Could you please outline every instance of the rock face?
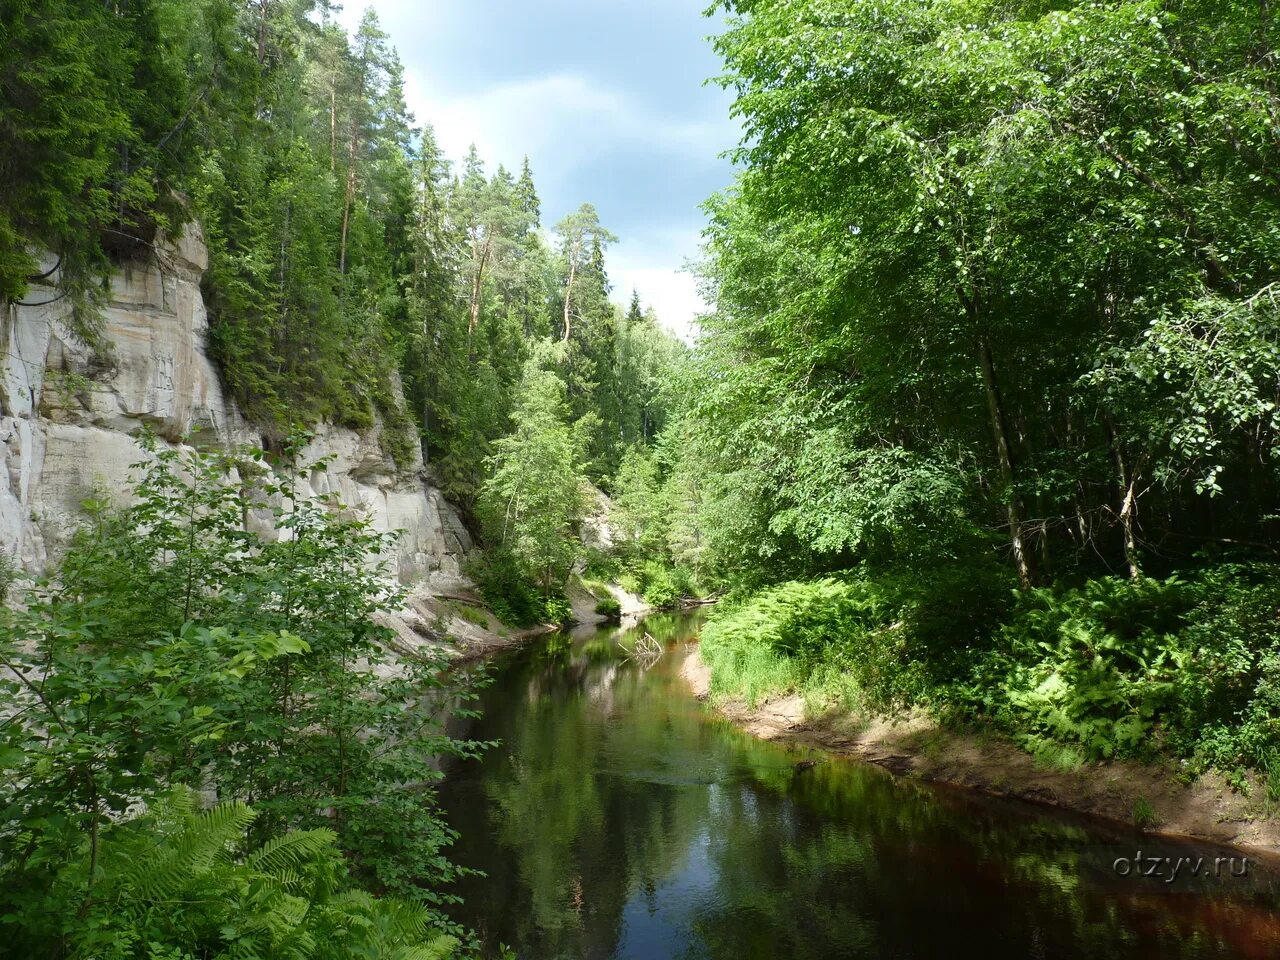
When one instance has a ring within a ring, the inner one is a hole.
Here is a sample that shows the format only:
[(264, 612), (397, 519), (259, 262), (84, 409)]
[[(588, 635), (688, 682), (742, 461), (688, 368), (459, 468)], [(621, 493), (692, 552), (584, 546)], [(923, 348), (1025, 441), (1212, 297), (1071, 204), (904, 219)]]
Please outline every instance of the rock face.
[(613, 546), (617, 536), (610, 521), (612, 505), (608, 495), (592, 486), (589, 507), (580, 527), (580, 540), (584, 546), (590, 549), (607, 550)]
[[(223, 393), (217, 373), (204, 352), (207, 319), (199, 285), (208, 255), (198, 230), (190, 227), (179, 239), (160, 243), (149, 262), (128, 264), (114, 275), (103, 319), (106, 356), (96, 356), (66, 332), (69, 307), (52, 286), (33, 285), (22, 304), (1, 308), (0, 435), (4, 443), (4, 468), (0, 473), (0, 552), (33, 573), (55, 563), (81, 516), (80, 502), (96, 491), (127, 498), (131, 464), (143, 458), (134, 436), (145, 426), (172, 444), (185, 439), (204, 448), (262, 444), (262, 437)], [(333, 458), (308, 480), (314, 493), (337, 492), (347, 505), (366, 510), (381, 530), (401, 530), (393, 566), (402, 582), (448, 588), (462, 581), (461, 563), (472, 542), (456, 511), (428, 482), (421, 462), (399, 469), (380, 449), (377, 429), (360, 432), (321, 423), (303, 459)]]

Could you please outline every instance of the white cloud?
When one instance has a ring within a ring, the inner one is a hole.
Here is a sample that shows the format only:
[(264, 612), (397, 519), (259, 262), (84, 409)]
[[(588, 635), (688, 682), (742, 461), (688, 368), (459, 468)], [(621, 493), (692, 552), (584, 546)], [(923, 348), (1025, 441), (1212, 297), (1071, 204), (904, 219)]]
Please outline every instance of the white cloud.
[[(698, 254), (698, 230), (685, 227), (695, 210), (673, 210), (661, 199), (664, 168), (703, 163), (738, 140), (739, 127), (726, 113), (710, 122), (679, 118), (610, 81), (563, 68), (515, 79), (487, 80), (484, 62), (473, 64), (473, 89), (437, 85), (426, 51), (434, 40), (454, 26), (450, 18), (457, 12), (436, 0), (378, 0), (383, 29), (403, 42), (407, 101), (419, 125), (431, 125), (446, 157), (460, 162), (473, 142), (490, 172), (500, 163), (513, 170), (529, 155), (544, 203), (543, 214), (548, 226), (585, 198), (598, 204), (604, 220), (623, 236), (607, 257), (616, 299), (626, 306), (635, 287), (668, 329), (689, 340), (695, 333), (695, 316), (706, 310), (693, 277), (678, 266)], [(340, 20), (353, 32), (358, 25), (364, 4), (344, 8)], [(634, 192), (656, 199), (654, 209), (640, 212), (642, 223), (635, 223)], [(649, 164), (637, 183), (622, 178), (637, 176), (635, 161)], [(432, 40), (415, 47), (414, 38), (432, 36)], [(630, 203), (618, 201), (630, 191)]]
[(406, 74), (406, 98), (419, 123), (430, 123), (447, 155), (459, 160), (473, 141), (485, 159), (515, 167), (523, 155), (589, 153), (627, 143), (638, 143), (700, 157), (711, 157), (738, 141), (738, 125), (726, 115), (718, 123), (678, 120), (605, 82), (573, 71), (553, 71), (486, 84), (486, 63), (475, 63), (470, 74), (476, 89), (445, 94), (431, 80), (432, 62), (413, 44), (416, 37), (437, 37), (459, 27), (459, 11), (435, 0), (380, 0), (376, 4), (350, 3), (337, 14), (338, 21), (354, 36), (366, 6), (374, 6), (393, 46), (399, 43)]
[(692, 122), (676, 122), (653, 111), (636, 98), (574, 73), (558, 73), (501, 83), (451, 99), (433, 96), (410, 66), (406, 79), (406, 100), (420, 123), (432, 125), (445, 154), (459, 160), (474, 142), (483, 158), (515, 168), (526, 153), (534, 159), (555, 157), (557, 168), (584, 164), (595, 155), (631, 144), (643, 144), (647, 152), (656, 149), (699, 158), (713, 156), (734, 140), (733, 126)]
[[(661, 323), (674, 334), (690, 343), (696, 336), (696, 317), (707, 311), (708, 306), (698, 292), (696, 278), (686, 270), (672, 268), (669, 264), (673, 258), (670, 252), (665, 256), (648, 255), (631, 249), (625, 240), (609, 251), (608, 270), (613, 290), (613, 299), (625, 308), (630, 302), (633, 289), (638, 291), (643, 304), (654, 308)], [(680, 255), (674, 259), (692, 258), (697, 252), (697, 241), (695, 237), (680, 239), (673, 236), (670, 245)]]
[(446, 100), (434, 98), (421, 86), (413, 70), (408, 71), (407, 98), (420, 123), (430, 123), (445, 154), (457, 160), (464, 156), (470, 144), (475, 143), (484, 159), (516, 167), (524, 154), (535, 156), (553, 149), (571, 153), (580, 130), (617, 114), (626, 108), (617, 95), (593, 87), (582, 78), (569, 75), (553, 75), (519, 82), (499, 84), (474, 93)]
[(663, 326), (686, 342), (692, 342), (696, 334), (695, 317), (707, 311), (707, 306), (697, 292), (695, 278), (689, 274), (660, 268), (642, 268), (628, 269), (615, 266), (610, 270), (618, 295), (625, 291), (625, 296), (614, 296), (624, 308), (630, 301), (632, 288), (639, 289), (642, 303), (653, 306)]
[[(651, 113), (632, 98), (573, 74), (563, 73), (499, 85), (451, 100), (434, 100), (421, 90), (411, 69), (408, 76), (407, 98), (419, 121), (431, 123), (444, 154), (456, 160), (474, 143), (491, 170), (498, 161), (515, 170), (524, 155), (530, 156), (540, 183), (547, 187), (549, 174), (567, 189), (574, 169), (587, 165), (598, 152), (611, 151), (628, 142), (644, 142), (649, 152), (655, 145), (694, 157), (714, 152), (724, 132), (704, 124), (674, 123)], [(628, 231), (610, 252), (608, 262), (616, 299), (627, 305), (633, 288), (640, 290), (642, 302), (655, 308), (661, 321), (678, 336), (692, 339), (696, 315), (707, 310), (692, 275), (675, 266), (698, 254), (697, 232), (659, 231), (645, 238)], [(557, 219), (561, 211), (546, 208), (549, 223)], [(539, 158), (543, 156), (556, 160), (550, 172)]]

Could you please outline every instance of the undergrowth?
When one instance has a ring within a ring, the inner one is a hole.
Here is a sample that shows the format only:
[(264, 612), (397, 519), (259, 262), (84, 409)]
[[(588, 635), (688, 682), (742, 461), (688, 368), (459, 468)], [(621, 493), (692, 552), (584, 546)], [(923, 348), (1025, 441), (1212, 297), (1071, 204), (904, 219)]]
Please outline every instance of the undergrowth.
[(1012, 737), (1045, 765), (1062, 768), (1113, 758), (1178, 758), (1194, 774), (1216, 767), (1241, 785), (1248, 771), (1260, 771), (1269, 792), (1280, 798), (1280, 567), (1220, 565), (1161, 579), (1095, 578), (1080, 584), (1019, 591), (998, 572), (957, 565), (933, 570), (926, 579), (888, 572), (856, 573), (778, 584), (716, 611), (703, 631), (702, 654), (712, 670), (712, 695), (739, 698), (753, 704), (777, 694), (802, 693), (811, 712), (832, 707), (882, 715), (920, 706), (946, 722), (992, 727)]
[(474, 555), (467, 568), (467, 573), (478, 586), (486, 605), (503, 624), (516, 627), (527, 627), (548, 623), (562, 626), (572, 620), (572, 610), (562, 591), (546, 593), (526, 579), (510, 554), (497, 548)]

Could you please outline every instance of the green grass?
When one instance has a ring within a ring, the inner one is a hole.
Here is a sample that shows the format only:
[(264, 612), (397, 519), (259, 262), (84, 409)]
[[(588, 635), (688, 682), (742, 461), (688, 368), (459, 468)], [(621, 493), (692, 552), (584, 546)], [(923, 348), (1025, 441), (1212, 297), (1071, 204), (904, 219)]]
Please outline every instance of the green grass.
[(1134, 802), (1133, 813), (1133, 819), (1134, 825), (1141, 829), (1146, 829), (1156, 826), (1158, 822), (1158, 818), (1153, 807), (1146, 798), (1141, 796)]
[(1280, 639), (1280, 566), (1211, 566), (1165, 579), (1094, 578), (1079, 585), (1020, 591), (981, 568), (952, 563), (923, 575), (853, 572), (811, 581), (781, 583), (717, 608), (702, 632), (702, 655), (711, 670), (713, 696), (755, 703), (778, 695), (800, 693), (810, 716), (836, 711), (890, 716), (904, 709), (923, 709), (942, 720), (1011, 737), (1048, 769), (1075, 770), (1087, 763), (1124, 757), (1146, 762), (1181, 760), (1191, 775), (1217, 768), (1240, 790), (1259, 772), (1270, 803), (1280, 802)]
[(1032, 754), (1036, 765), (1051, 770), (1066, 772), (1077, 770), (1084, 766), (1086, 759), (1082, 751), (1078, 747), (1045, 740), (1038, 740), (1034, 742), (1024, 742), (1023, 746)]
[(486, 630), (490, 628), (490, 620), (483, 610), (464, 603), (453, 601), (448, 601), (447, 605), (451, 613), (461, 619)]

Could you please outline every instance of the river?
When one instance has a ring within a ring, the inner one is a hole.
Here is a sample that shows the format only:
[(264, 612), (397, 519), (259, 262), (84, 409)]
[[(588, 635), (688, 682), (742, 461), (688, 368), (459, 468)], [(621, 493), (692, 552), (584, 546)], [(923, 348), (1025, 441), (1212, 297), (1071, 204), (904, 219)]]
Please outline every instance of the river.
[[(490, 954), (506, 943), (524, 960), (703, 958), (731, 960), (933, 960), (1071, 958), (1280, 958), (1280, 872), (1273, 861), (1239, 859), (1241, 852), (1156, 838), (1031, 805), (896, 778), (875, 766), (756, 740), (729, 725), (691, 695), (678, 673), (699, 620), (676, 614), (652, 616), (632, 630), (594, 629), (546, 637), (496, 658), (478, 704), (483, 715), (455, 732), (501, 743), (482, 758), (449, 765), (440, 799), (460, 838), (451, 857), (487, 876), (465, 878), (454, 891), (464, 900), (447, 911), (480, 936)], [(653, 664), (628, 656), (628, 648), (646, 631), (664, 644), (665, 654)], [(1153, 857), (1203, 859), (1199, 878), (1184, 867), (1170, 884), (1168, 863), (1148, 877)]]

